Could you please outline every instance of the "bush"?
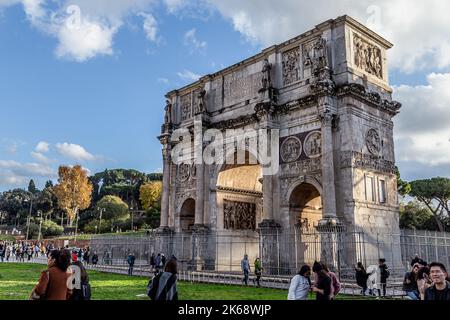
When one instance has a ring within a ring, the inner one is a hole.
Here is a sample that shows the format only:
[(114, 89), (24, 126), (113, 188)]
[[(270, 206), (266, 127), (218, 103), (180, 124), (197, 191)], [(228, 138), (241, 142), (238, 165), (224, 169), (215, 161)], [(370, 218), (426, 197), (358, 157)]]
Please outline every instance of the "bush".
[(97, 204), (96, 209), (104, 209), (103, 216), (102, 214), (102, 219), (107, 220), (114, 222), (118, 221), (122, 222), (127, 220), (130, 216), (129, 214), (128, 205), (119, 198), (120, 197), (108, 195), (102, 198)]
[(102, 233), (106, 233), (111, 232), (111, 221), (109, 220), (102, 220), (101, 227), (100, 231), (99, 229), (98, 231), (99, 221), (97, 220), (93, 220), (91, 221), (85, 225), (83, 231), (86, 233), (90, 233), (94, 234), (96, 232), (96, 228), (94, 227), (97, 227), (97, 232)]

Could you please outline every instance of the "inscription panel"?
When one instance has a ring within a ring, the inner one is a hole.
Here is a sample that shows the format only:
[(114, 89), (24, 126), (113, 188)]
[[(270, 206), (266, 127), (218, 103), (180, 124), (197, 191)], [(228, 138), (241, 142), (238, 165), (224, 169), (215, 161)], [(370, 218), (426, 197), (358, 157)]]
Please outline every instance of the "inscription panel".
[(258, 97), (258, 91), (261, 85), (262, 78), (262, 74), (259, 72), (255, 74), (249, 74), (247, 68), (245, 68), (235, 72), (224, 77), (224, 107), (228, 106)]

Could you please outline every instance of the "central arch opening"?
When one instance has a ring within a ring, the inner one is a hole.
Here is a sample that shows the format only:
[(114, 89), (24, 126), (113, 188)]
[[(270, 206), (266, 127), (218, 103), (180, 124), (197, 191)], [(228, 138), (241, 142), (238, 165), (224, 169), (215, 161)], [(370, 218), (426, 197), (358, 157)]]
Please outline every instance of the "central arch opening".
[(322, 201), (320, 193), (314, 185), (307, 183), (302, 183), (296, 187), (292, 192), (289, 199), (290, 217), (290, 223), (291, 227), (298, 227), (301, 229), (309, 229), (317, 225), (318, 221), (322, 219)]

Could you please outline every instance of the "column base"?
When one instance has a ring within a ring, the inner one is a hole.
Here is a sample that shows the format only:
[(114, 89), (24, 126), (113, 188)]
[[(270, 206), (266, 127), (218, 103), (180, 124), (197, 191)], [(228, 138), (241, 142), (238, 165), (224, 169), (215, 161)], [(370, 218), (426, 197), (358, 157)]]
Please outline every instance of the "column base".
[(337, 217), (326, 217), (318, 221), (317, 229), (320, 231), (319, 229), (322, 228), (338, 228), (343, 227), (343, 225), (339, 220)]

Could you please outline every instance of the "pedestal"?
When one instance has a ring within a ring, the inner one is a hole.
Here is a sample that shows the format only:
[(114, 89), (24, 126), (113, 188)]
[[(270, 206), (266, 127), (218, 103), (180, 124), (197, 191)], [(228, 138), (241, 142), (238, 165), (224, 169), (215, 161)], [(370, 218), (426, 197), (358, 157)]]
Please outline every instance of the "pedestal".
[(281, 258), (280, 247), (280, 240), (281, 226), (274, 220), (265, 219), (258, 226), (258, 230), (260, 234), (260, 253), (261, 263), (265, 274), (276, 275), (283, 274)]

